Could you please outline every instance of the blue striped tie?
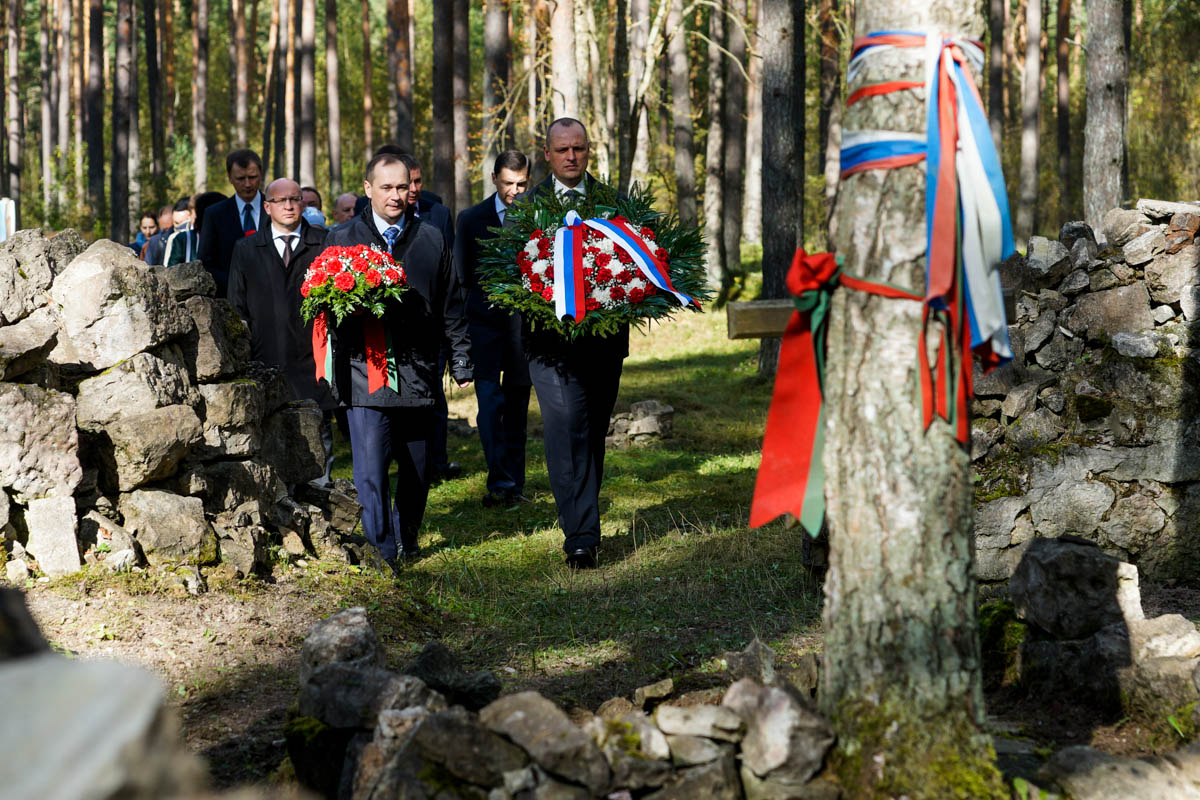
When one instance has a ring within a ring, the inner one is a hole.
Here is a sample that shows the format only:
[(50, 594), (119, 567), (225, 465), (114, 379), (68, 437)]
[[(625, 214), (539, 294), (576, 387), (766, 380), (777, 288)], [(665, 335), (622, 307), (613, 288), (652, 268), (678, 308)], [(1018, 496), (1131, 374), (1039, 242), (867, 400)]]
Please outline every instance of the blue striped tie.
[(395, 242), (400, 233), (400, 229), (397, 225), (392, 225), (383, 232), (383, 236), (387, 242), (389, 254), (393, 250)]

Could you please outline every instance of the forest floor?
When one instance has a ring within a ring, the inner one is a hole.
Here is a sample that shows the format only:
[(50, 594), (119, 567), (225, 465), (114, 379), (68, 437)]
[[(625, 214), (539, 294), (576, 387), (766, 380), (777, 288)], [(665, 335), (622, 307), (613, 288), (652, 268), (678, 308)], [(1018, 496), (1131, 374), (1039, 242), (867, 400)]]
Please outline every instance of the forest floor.
[[(775, 650), (784, 669), (821, 647), (820, 582), (801, 562), (802, 531), (776, 523), (751, 532), (746, 526), (771, 386), (757, 376), (757, 341), (728, 341), (724, 313), (691, 314), (633, 337), (617, 408), (651, 398), (676, 408), (674, 437), (652, 446), (607, 454), (600, 570), (580, 572), (566, 570), (544, 463), (536, 401), (530, 411), (527, 502), (512, 510), (481, 508), (485, 472), (474, 424), (474, 393), (452, 389), (450, 457), (464, 466), (464, 476), (433, 488), (420, 541), (423, 557), (397, 577), (311, 559), (300, 565), (281, 557), (268, 580), (253, 579), (194, 597), (177, 595), (151, 573), (109, 576), (96, 571), (28, 586), (31, 610), (54, 647), (80, 658), (113, 658), (145, 667), (164, 681), (189, 746), (208, 759), (217, 786), (267, 781), (285, 757), (281, 727), (298, 690), (295, 676), (301, 642), (314, 622), (344, 607), (364, 605), (387, 651), (389, 666), (399, 667), (433, 638), (445, 642), (470, 669), (493, 669), (508, 692), (536, 689), (578, 715), (661, 678), (674, 678), (676, 690), (702, 702), (728, 683), (719, 657), (758, 636)], [(1080, 708), (1055, 708), (998, 692), (990, 698), (997, 731), (1019, 743), (1025, 772), (1066, 743), (1090, 743), (1112, 752), (1144, 753), (1173, 744), (1124, 720), (1104, 720)], [(1145, 588), (1147, 611), (1200, 617), (1200, 593)], [(350, 478), (348, 450), (342, 442), (334, 475)]]

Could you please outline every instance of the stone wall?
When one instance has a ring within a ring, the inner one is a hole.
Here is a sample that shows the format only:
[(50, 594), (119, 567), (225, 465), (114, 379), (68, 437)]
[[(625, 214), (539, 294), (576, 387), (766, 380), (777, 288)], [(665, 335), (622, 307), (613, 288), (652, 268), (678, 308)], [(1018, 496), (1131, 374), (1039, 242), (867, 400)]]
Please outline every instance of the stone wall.
[(33, 569), (51, 577), (72, 573), (89, 561), (118, 571), (148, 566), (170, 570), (193, 593), (204, 586), (206, 576), (233, 578), (270, 569), (269, 549), (278, 544), (297, 556), (310, 551), (333, 557), (354, 558), (339, 542), (338, 531), (349, 533), (357, 523), (358, 507), (345, 491), (308, 484), (324, 472), (320, 411), (311, 401), (295, 402), (281, 373), (250, 360), (248, 331), (226, 300), (216, 298), (213, 280), (198, 262), (171, 268), (148, 268), (127, 247), (102, 239), (89, 247), (73, 230), (48, 238), (28, 229), (0, 244), (0, 545), (5, 550), (8, 581), (22, 585)]
[(1075, 534), (1097, 543), (1105, 552), (1134, 564), (1148, 580), (1200, 580), (1200, 249), (1194, 238), (1200, 226), (1200, 205), (1141, 200), (1135, 210), (1115, 209), (1105, 216), (1099, 238), (1082, 221), (1065, 224), (1057, 241), (1033, 236), (1026, 256), (1015, 256), (1003, 265), (1003, 285), (1019, 289), (1010, 331), (1015, 355), (1013, 363), (986, 376), (976, 370), (972, 451), (976, 477), (977, 574), (983, 587), (1008, 579), (1032, 538)]

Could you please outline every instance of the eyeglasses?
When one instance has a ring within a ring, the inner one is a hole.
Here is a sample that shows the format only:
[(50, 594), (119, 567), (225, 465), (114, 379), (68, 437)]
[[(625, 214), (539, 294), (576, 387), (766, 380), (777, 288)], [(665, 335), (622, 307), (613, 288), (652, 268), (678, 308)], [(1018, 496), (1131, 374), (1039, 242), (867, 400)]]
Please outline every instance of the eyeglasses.
[(294, 196), (292, 197), (286, 197), (273, 199), (267, 199), (265, 202), (281, 205), (303, 205), (303, 197)]

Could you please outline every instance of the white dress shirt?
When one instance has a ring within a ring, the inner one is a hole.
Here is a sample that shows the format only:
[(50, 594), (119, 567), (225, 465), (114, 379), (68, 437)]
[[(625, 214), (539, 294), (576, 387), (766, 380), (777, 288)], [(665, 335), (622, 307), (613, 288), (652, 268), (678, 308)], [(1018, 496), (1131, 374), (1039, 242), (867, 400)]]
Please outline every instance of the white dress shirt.
[(586, 177), (582, 178), (578, 184), (574, 187), (569, 187), (564, 184), (555, 176), (553, 178), (553, 185), (555, 193), (560, 196), (568, 192), (574, 191), (586, 197)]
[(371, 207), (371, 210), (376, 228), (382, 237), (386, 230), (394, 225), (402, 232), (404, 225), (404, 218), (403, 214), (395, 223), (389, 223)]
[(300, 233), (300, 228), (298, 227), (293, 231), (281, 230), (272, 223), (271, 230), (274, 244), (278, 254), (282, 258), (285, 251), (286, 242), (288, 238), (292, 238), (291, 249), (294, 254), (299, 243)]
[(244, 210), (247, 205), (251, 206), (251, 211), (255, 226), (255, 230), (258, 229), (261, 218), (261, 202), (262, 194), (257, 192), (252, 202), (248, 203), (239, 196), (235, 194), (237, 217), (240, 226), (244, 217)]

